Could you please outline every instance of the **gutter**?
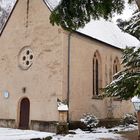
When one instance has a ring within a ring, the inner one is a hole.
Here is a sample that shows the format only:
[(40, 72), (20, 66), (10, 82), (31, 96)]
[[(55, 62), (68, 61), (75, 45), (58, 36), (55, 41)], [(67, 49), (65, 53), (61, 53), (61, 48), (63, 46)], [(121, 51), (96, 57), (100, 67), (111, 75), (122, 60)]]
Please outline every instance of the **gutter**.
[[(71, 37), (72, 33), (70, 32), (68, 35), (68, 53), (67, 51), (68, 55), (68, 59), (67, 62), (68, 60), (67, 69), (67, 101), (68, 107), (69, 109), (70, 101), (69, 103), (70, 93), (70, 67), (71, 57), (71, 53), (70, 49), (71, 45)], [(67, 116), (67, 123), (69, 123), (69, 111), (68, 109)]]

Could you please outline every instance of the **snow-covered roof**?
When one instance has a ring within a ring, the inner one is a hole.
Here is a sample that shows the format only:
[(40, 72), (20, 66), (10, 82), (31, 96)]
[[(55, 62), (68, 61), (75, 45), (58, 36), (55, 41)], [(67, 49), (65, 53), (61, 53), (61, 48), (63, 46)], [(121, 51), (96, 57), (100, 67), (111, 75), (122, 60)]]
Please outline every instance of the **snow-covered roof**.
[(127, 46), (138, 46), (138, 45), (140, 42), (140, 41), (139, 41), (134, 37), (127, 33), (125, 33), (119, 29), (119, 27), (115, 24), (111, 22), (107, 21), (106, 21), (103, 19), (99, 20), (93, 20), (87, 24), (84, 28), (81, 28), (77, 31), (79, 32), (95, 39), (102, 41), (106, 43), (114, 46), (118, 48), (122, 48), (121, 49), (126, 47)]
[(44, 0), (44, 1), (48, 6), (50, 9), (51, 10), (55, 9), (59, 4), (61, 1), (62, 0)]

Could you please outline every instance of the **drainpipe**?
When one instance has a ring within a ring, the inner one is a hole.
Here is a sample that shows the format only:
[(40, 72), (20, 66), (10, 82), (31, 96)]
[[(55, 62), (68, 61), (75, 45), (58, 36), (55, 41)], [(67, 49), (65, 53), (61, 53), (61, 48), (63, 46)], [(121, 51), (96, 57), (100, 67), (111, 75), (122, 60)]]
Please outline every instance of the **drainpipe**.
[[(69, 101), (70, 95), (70, 59), (71, 61), (70, 57), (71, 59), (71, 54), (70, 50), (71, 42), (70, 43), (71, 39), (71, 33), (72, 35), (71, 31), (68, 35), (68, 58), (67, 71), (67, 101), (68, 107), (69, 109), (69, 103), (70, 105)], [(69, 111), (68, 109), (67, 115), (67, 123), (69, 123)]]

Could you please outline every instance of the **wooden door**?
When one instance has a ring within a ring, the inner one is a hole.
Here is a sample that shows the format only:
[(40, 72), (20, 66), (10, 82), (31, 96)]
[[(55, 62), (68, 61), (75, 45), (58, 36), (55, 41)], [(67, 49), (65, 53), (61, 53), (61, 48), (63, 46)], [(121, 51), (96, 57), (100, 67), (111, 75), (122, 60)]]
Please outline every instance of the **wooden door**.
[(28, 129), (29, 127), (29, 119), (30, 107), (30, 103), (28, 98), (24, 98), (21, 100), (20, 107), (20, 111), (19, 124), (19, 128), (22, 129)]

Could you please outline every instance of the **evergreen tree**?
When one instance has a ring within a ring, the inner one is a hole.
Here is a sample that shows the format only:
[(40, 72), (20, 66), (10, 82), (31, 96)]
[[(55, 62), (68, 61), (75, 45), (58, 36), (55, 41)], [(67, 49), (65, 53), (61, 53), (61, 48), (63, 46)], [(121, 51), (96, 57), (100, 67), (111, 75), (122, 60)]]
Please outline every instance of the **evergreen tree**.
[[(99, 19), (99, 17), (103, 17), (103, 18), (107, 19), (113, 15), (115, 13), (121, 14), (121, 13), (124, 8), (124, 0), (62, 0), (60, 4), (54, 9), (50, 17), (50, 21), (53, 25), (55, 24), (60, 25), (63, 27), (61, 28), (75, 30), (79, 28), (80, 27), (84, 27), (86, 23), (88, 23), (91, 19), (91, 18), (95, 19)], [(129, 0), (129, 4), (130, 3), (134, 0)]]
[(124, 21), (120, 19), (117, 20), (118, 23), (117, 24), (120, 28), (121, 29), (126, 32), (134, 36), (138, 39), (140, 40), (140, 13), (138, 10), (127, 22), (126, 20)]
[(109, 97), (117, 97), (121, 99), (125, 99), (126, 100), (136, 95), (140, 95), (140, 48), (136, 49), (135, 47), (131, 48), (126, 47), (128, 48), (124, 49), (123, 54), (122, 60), (122, 64), (124, 67), (124, 69), (123, 70), (119, 72), (114, 75), (114, 81), (112, 81), (107, 87), (106, 85), (105, 91), (105, 95)]

